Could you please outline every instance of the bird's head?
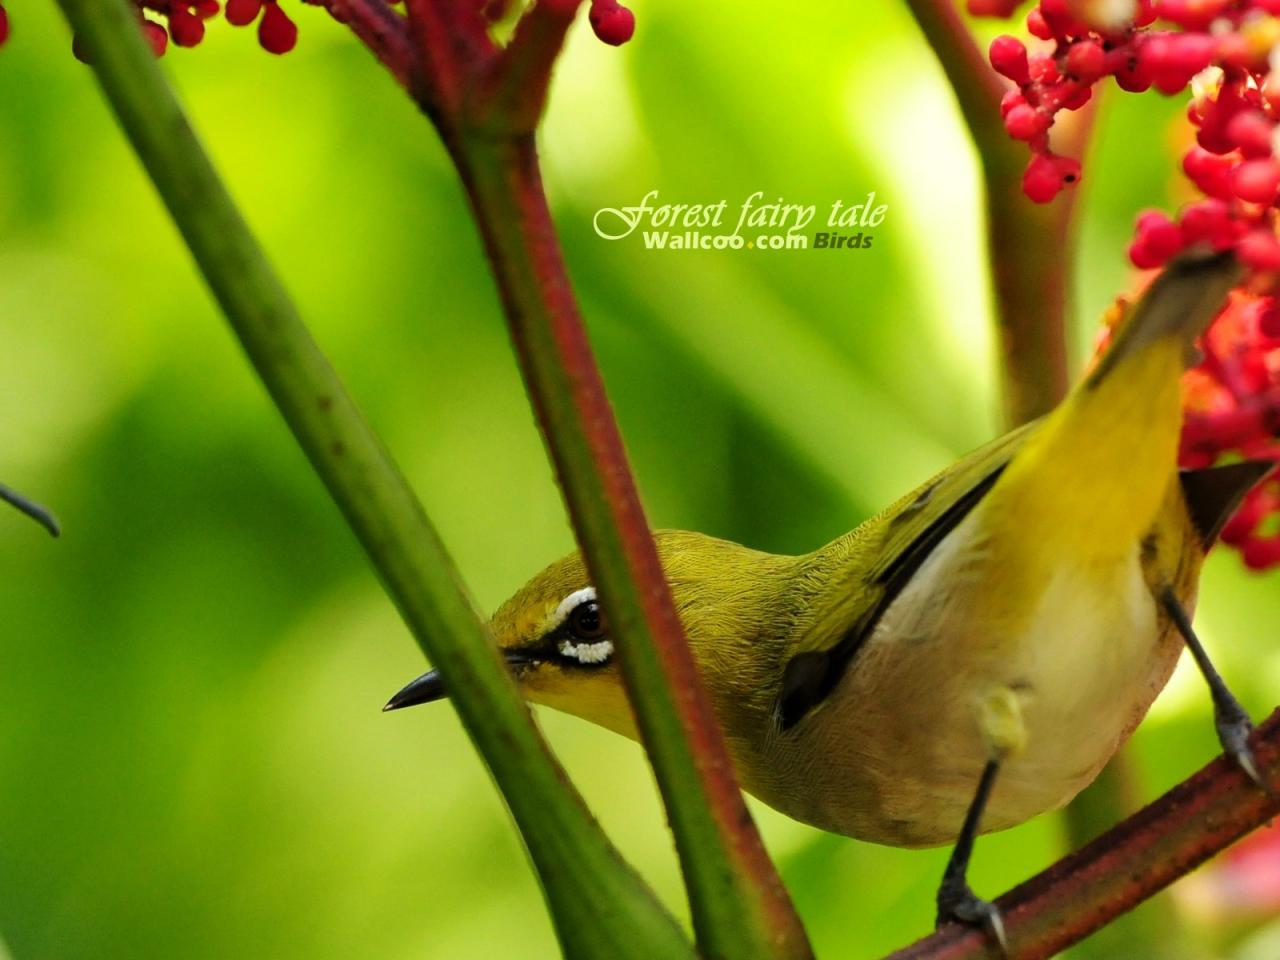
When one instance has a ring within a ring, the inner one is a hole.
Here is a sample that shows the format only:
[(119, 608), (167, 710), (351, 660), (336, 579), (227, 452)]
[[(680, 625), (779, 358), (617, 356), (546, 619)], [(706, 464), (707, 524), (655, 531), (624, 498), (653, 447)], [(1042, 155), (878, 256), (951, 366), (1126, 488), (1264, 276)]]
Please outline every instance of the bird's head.
[[(699, 670), (723, 721), (727, 711), (740, 711), (758, 701), (761, 717), (767, 713), (796, 608), (788, 593), (799, 558), (773, 556), (701, 534), (662, 530), (655, 535), (658, 551)], [(582, 557), (575, 552), (547, 566), (498, 609), (488, 627), (526, 698), (583, 718), (635, 739), (637, 733), (624, 691), (609, 616), (598, 598)], [(436, 670), (409, 683), (384, 708), (390, 710), (444, 698), (448, 693)]]

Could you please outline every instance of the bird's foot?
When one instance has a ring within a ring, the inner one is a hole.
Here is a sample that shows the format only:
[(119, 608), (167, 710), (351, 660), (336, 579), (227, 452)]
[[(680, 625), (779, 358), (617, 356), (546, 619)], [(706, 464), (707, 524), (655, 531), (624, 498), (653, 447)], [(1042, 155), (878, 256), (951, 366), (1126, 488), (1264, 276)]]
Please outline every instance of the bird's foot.
[(1226, 755), (1256, 784), (1274, 800), (1280, 800), (1274, 787), (1263, 778), (1254, 753), (1249, 743), (1254, 726), (1247, 713), (1235, 698), (1215, 704), (1215, 725), (1220, 742)]
[(944, 883), (937, 895), (937, 925), (953, 921), (983, 929), (998, 946), (1002, 956), (1007, 960), (1011, 958), (1002, 918), (998, 908), (993, 904), (976, 896), (966, 882), (958, 884)]

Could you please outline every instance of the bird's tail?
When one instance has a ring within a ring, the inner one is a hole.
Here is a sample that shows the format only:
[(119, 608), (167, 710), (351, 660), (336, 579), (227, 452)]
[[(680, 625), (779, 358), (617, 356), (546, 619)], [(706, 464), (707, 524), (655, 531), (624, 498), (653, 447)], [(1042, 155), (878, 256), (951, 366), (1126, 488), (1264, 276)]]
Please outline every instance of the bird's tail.
[(1194, 356), (1194, 341), (1221, 309), (1229, 291), (1241, 281), (1243, 270), (1230, 252), (1210, 254), (1190, 254), (1174, 260), (1151, 284), (1129, 313), (1108, 350), (1084, 382), (1083, 388), (1095, 389), (1131, 356), (1142, 351), (1149, 345), (1163, 340), (1183, 343), (1184, 365)]
[(1002, 514), (1023, 525), (1018, 539), (1043, 551), (1048, 540), (1081, 557), (1122, 554), (1148, 531), (1163, 503), (1166, 490), (1174, 478), (1181, 421), (1180, 377), (1194, 354), (1194, 341), (1222, 307), (1228, 293), (1242, 278), (1242, 270), (1229, 253), (1185, 256), (1172, 262), (1133, 307), (1104, 358), (1032, 435), (988, 496), (1002, 502)]

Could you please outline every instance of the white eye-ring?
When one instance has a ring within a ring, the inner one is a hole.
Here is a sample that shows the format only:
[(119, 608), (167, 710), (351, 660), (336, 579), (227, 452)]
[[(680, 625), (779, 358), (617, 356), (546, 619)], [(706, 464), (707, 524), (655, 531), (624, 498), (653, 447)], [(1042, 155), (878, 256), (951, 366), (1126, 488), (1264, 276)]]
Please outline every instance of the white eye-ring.
[(596, 599), (596, 591), (591, 585), (571, 593), (562, 600), (548, 619), (542, 631), (545, 634), (558, 629), (565, 621), (571, 612), (579, 605)]
[(604, 640), (593, 643), (577, 643), (571, 640), (562, 640), (559, 649), (563, 656), (574, 659), (585, 665), (594, 665), (604, 663), (613, 655), (613, 645), (611, 641)]

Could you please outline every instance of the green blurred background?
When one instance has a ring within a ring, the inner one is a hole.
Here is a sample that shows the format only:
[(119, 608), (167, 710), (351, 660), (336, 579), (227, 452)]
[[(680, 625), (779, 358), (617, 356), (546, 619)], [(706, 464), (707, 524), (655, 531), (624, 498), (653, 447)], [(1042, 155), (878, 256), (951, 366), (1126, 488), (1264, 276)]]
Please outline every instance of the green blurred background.
[[(424, 667), (419, 653), (236, 348), (49, 3), (10, 4), (14, 35), (0, 56), (0, 479), (54, 506), (67, 531), (56, 543), (11, 511), (0, 517), (0, 933), (17, 958), (543, 958), (557, 953), (538, 890), (501, 803), (449, 707), (381, 715), (385, 698)], [(998, 428), (975, 161), (939, 72), (898, 2), (771, 4), (637, 0), (638, 35), (621, 51), (600, 45), (580, 22), (558, 75), (544, 140), (547, 177), (570, 265), (653, 524), (704, 531), (776, 551), (804, 551), (833, 538)], [(318, 11), (298, 7), (299, 49), (278, 60), (220, 20), (197, 52), (174, 50), (164, 59), (202, 134), (323, 344), (411, 477), (482, 606), (491, 610), (533, 571), (571, 546), (570, 534), (518, 378), (485, 264), (450, 169), (429, 127), (366, 52)], [(822, 834), (759, 808), (760, 821), (823, 960), (873, 957), (926, 932), (945, 852), (895, 851)], [(637, 202), (651, 188), (669, 202), (739, 201), (755, 190), (824, 208), (875, 191), (890, 211), (870, 251), (663, 253), (593, 234), (593, 211)], [(1084, 357), (1099, 310), (1129, 280), (1122, 251), (1135, 210), (1168, 201), (1170, 160), (1159, 148), (1133, 150), (1135, 131), (1159, 145), (1180, 106), (1151, 96), (1107, 102), (1083, 189), (1075, 360)], [(647, 768), (636, 746), (567, 717), (541, 712), (543, 727), (612, 836), (679, 911), (678, 875)], [(1229, 553), (1210, 562), (1199, 621), (1220, 665), (1255, 715), (1269, 710), (1280, 684), (1276, 577), (1251, 577)], [(1207, 697), (1185, 663), (1134, 741), (1146, 799), (1195, 770), (1216, 752)], [(1051, 815), (979, 843), (973, 883), (992, 896), (1048, 864), (1065, 849), (1060, 818)], [(1198, 921), (1204, 896), (1182, 895), (1187, 932), (1169, 938), (1169, 956), (1275, 957), (1254, 920)]]

